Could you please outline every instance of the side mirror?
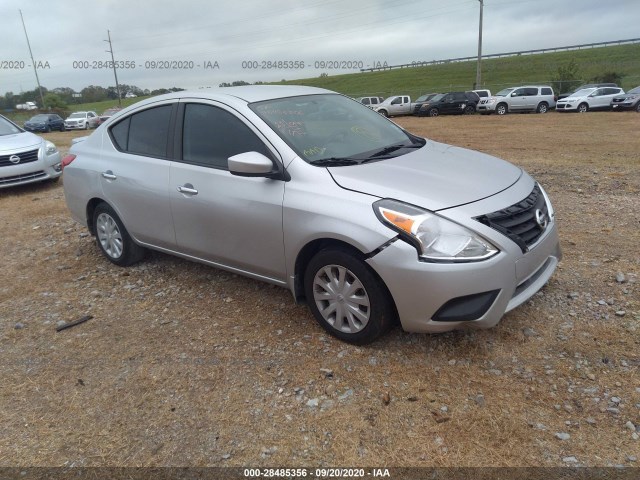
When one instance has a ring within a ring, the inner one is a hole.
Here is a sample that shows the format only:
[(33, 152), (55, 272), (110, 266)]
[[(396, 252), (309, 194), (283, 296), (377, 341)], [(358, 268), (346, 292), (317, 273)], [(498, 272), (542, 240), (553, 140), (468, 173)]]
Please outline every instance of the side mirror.
[(517, 93), (515, 92), (513, 92), (509, 95), (512, 97), (516, 97), (517, 95)]
[(266, 177), (274, 173), (274, 165), (272, 161), (262, 154), (254, 151), (238, 154), (228, 158), (228, 167), (231, 174), (239, 176), (254, 177)]

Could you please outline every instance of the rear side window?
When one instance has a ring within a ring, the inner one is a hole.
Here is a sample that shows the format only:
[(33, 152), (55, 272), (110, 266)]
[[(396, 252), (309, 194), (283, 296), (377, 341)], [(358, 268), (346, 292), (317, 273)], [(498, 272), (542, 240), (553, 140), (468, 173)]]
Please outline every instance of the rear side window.
[(524, 94), (527, 96), (537, 96), (538, 94), (538, 88), (537, 88), (530, 87), (525, 89), (526, 93)]
[(553, 95), (552, 90), (551, 88), (542, 88), (541, 90), (541, 94), (544, 95)]
[(270, 158), (271, 154), (263, 143), (251, 129), (235, 116), (224, 110), (210, 105), (194, 104), (187, 104), (185, 108), (182, 145), (183, 161), (216, 168), (228, 169), (228, 158), (234, 155), (253, 151), (261, 153)]
[(156, 107), (134, 114), (119, 122), (110, 129), (111, 137), (118, 149), (127, 153), (154, 157), (167, 158), (167, 143), (172, 106), (165, 105)]

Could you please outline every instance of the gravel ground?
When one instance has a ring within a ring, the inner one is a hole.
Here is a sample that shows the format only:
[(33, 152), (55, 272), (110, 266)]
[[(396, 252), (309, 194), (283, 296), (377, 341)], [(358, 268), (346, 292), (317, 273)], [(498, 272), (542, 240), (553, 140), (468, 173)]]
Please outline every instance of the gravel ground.
[[(126, 270), (103, 260), (92, 238), (68, 216), (61, 184), (37, 185), (0, 191), (0, 220), (3, 281), (0, 285), (0, 357), (3, 367), (0, 389), (0, 466), (637, 466), (640, 453), (640, 311), (638, 290), (640, 225), (640, 115), (605, 113), (570, 115), (553, 114), (494, 117), (403, 118), (395, 120), (416, 134), (494, 154), (527, 168), (547, 189), (556, 208), (565, 258), (547, 286), (523, 306), (508, 314), (496, 329), (432, 335), (405, 334), (398, 328), (370, 347), (354, 347), (325, 335), (304, 306), (296, 306), (286, 290), (154, 252), (146, 261)], [(83, 324), (57, 332), (55, 328), (88, 315), (93, 317)], [(64, 148), (74, 133), (48, 135)]]

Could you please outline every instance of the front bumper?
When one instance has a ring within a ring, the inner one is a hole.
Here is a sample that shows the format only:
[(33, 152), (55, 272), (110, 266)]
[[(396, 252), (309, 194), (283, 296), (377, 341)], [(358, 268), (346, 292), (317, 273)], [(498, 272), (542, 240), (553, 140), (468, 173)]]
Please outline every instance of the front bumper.
[(638, 101), (634, 102), (628, 101), (624, 101), (626, 102), (612, 103), (611, 102), (611, 106), (612, 110), (634, 110), (636, 109), (638, 105)]
[(574, 103), (557, 103), (556, 106), (556, 111), (558, 112), (573, 111), (577, 111), (578, 103), (578, 102)]
[(483, 113), (491, 113), (495, 112), (495, 110), (497, 103), (485, 104), (480, 103), (482, 104), (478, 104), (476, 108), (478, 112)]
[(465, 328), (489, 328), (495, 326), (505, 313), (524, 303), (543, 287), (552, 275), (562, 256), (556, 224), (554, 220), (547, 227), (541, 238), (528, 252), (522, 253), (515, 243), (495, 231), (483, 230), (482, 225), (476, 230), (500, 248), (500, 253), (486, 261), (463, 263), (431, 263), (418, 260), (417, 249), (401, 240), (397, 240), (367, 261), (385, 283), (395, 303), (403, 329), (410, 332), (436, 333)]
[[(38, 160), (27, 163), (0, 167), (0, 189), (58, 178), (63, 173), (60, 167), (61, 159), (61, 155), (59, 151), (51, 155), (46, 155), (41, 146), (38, 156)], [(18, 154), (23, 152), (10, 152)]]

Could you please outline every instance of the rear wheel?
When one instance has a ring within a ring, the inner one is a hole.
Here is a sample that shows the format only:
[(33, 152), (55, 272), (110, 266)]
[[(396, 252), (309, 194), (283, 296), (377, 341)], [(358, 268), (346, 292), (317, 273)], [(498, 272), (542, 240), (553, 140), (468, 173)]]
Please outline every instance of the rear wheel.
[(500, 104), (496, 106), (495, 112), (499, 115), (505, 115), (508, 111), (507, 105), (503, 103)]
[(541, 102), (538, 106), (536, 110), (537, 113), (542, 113), (540, 114), (547, 113), (548, 109), (548, 104), (545, 102)]
[(475, 109), (473, 105), (468, 105), (464, 108), (464, 112), (462, 112), (466, 115), (469, 115), (475, 113), (476, 110)]
[(373, 342), (390, 328), (395, 317), (395, 311), (388, 292), (382, 283), (369, 267), (358, 256), (356, 252), (339, 248), (332, 248), (319, 251), (311, 260), (306, 268), (304, 280), (307, 302), (317, 322), (329, 333), (344, 341), (356, 344), (365, 344)]
[(105, 257), (115, 264), (121, 266), (127, 266), (135, 263), (141, 260), (145, 255), (145, 249), (134, 242), (131, 238), (123, 224), (113, 209), (107, 203), (102, 203), (96, 207), (93, 217), (93, 226), (98, 245)]
[(581, 113), (585, 113), (588, 112), (589, 108), (588, 104), (586, 103), (581, 103), (577, 108), (577, 112)]

